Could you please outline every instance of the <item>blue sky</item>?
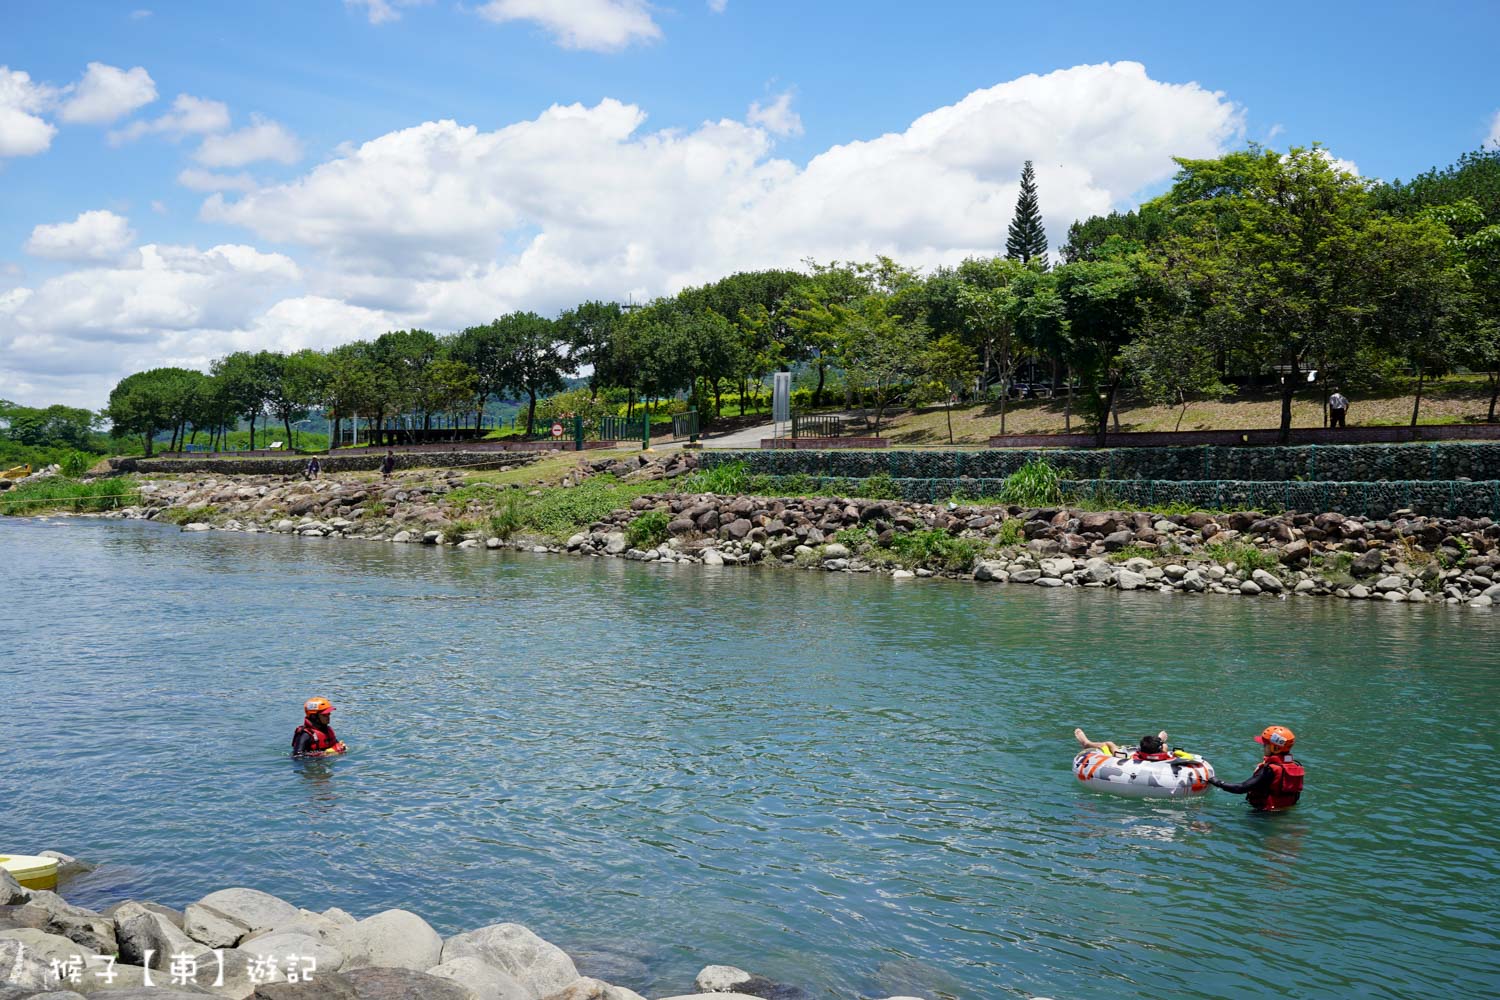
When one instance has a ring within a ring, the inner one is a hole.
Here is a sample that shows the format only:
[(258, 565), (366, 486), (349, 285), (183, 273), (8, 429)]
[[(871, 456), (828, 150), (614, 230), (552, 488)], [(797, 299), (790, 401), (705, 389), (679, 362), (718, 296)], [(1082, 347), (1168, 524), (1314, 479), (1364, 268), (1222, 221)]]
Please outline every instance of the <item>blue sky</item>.
[(926, 267), (1001, 246), (1020, 159), (1036, 158), (1044, 212), (1055, 245), (1072, 217), (1131, 203), (1168, 183), (1171, 154), (1208, 155), (1254, 140), (1280, 146), (1321, 141), (1368, 177), (1406, 177), (1500, 136), (1499, 4), (1263, 4), (1257, 9), (1158, 3), (958, 3), (576, 0), (302, 0), (256, 4), (5, 0), (0, 11), (0, 397), (98, 406), (121, 375), (159, 363), (198, 366), (239, 347), (322, 347), (404, 324), (451, 330), (515, 307), (552, 311), (585, 297), (653, 296), (736, 269), (885, 252)]

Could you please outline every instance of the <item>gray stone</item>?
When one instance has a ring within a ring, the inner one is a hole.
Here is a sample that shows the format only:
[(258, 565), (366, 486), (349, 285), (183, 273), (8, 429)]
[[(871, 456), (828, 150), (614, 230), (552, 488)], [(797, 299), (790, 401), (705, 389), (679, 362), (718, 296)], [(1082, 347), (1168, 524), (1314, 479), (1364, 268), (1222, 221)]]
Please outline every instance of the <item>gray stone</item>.
[(1201, 593), (1207, 589), (1207, 584), (1200, 572), (1195, 569), (1186, 572), (1181, 581), (1181, 585), (1184, 590), (1197, 593)]
[(1186, 576), (1188, 571), (1187, 567), (1180, 564), (1169, 564), (1163, 567), (1163, 572), (1166, 577), (1173, 580), (1179, 580)]
[(443, 544), (445, 540), (443, 532), (436, 530), (428, 530), (423, 533), (422, 538), (423, 544), (434, 545), (439, 545)]
[(1500, 584), (1496, 584), (1487, 588), (1482, 592), (1482, 596), (1488, 597), (1492, 600), (1500, 600)]
[(123, 919), (119, 914), (123, 910), (130, 908), (132, 914), (140, 910), (150, 911), (164, 917), (181, 930), (185, 925), (185, 918), (183, 913), (157, 903), (149, 901), (126, 900), (112, 905), (101, 912), (102, 914), (118, 922)]
[(1241, 594), (1252, 596), (1258, 595), (1262, 592), (1262, 588), (1253, 580), (1245, 580), (1241, 582), (1238, 589)]
[(1486, 594), (1481, 594), (1472, 598), (1469, 602), (1469, 607), (1482, 608), (1491, 607), (1494, 603), (1493, 599)]
[(32, 954), (49, 963), (54, 960), (67, 963), (75, 958), (82, 963), (99, 963), (100, 956), (79, 944), (65, 937), (34, 928), (17, 928), (0, 932), (0, 941), (14, 941), (23, 945), (27, 954)]
[(117, 934), (120, 960), (126, 964), (161, 968), (168, 964), (174, 955), (181, 954), (197, 955), (204, 948), (166, 918), (150, 911), (126, 907), (117, 913)]
[(321, 916), (333, 924), (339, 926), (351, 926), (358, 922), (351, 914), (339, 908), (334, 907), (326, 910), (322, 912)]
[(1318, 585), (1312, 580), (1308, 579), (1298, 581), (1293, 591), (1298, 594), (1306, 594), (1314, 591), (1318, 589)]
[(715, 549), (706, 549), (702, 555), (702, 561), (705, 566), (720, 566), (724, 565), (724, 559), (721, 553)]
[(253, 929), (273, 928), (297, 920), (301, 915), (301, 911), (290, 903), (264, 892), (247, 888), (230, 888), (211, 893), (199, 900), (199, 904), (209, 907)]
[(1126, 591), (1132, 591), (1146, 585), (1147, 581), (1143, 574), (1128, 569), (1121, 569), (1118, 573), (1116, 579), (1116, 585), (1119, 590)]
[(407, 530), (402, 530), (397, 532), (392, 536), (391, 541), (395, 543), (406, 543), (410, 542), (413, 536), (411, 531)]
[[(312, 959), (318, 971), (337, 972), (348, 964), (343, 950), (318, 935), (294, 931), (274, 930), (269, 933), (242, 942), (238, 949), (251, 959), (259, 959), (263, 962), (273, 958), (283, 959), (287, 956), (297, 956), (300, 960)], [(396, 963), (366, 963), (371, 964), (392, 964)]]
[(98, 866), (91, 863), (63, 853), (51, 850), (39, 851), (39, 856), (52, 858), (58, 861), (57, 876), (60, 882), (65, 881), (78, 875), (85, 874), (96, 870)]
[(974, 576), (976, 580), (981, 581), (1002, 583), (1008, 581), (1010, 575), (1004, 568), (1004, 563), (993, 561), (982, 561), (975, 567)]
[(352, 969), (373, 966), (402, 968), (420, 971), (431, 968), (442, 960), (443, 940), (421, 917), (404, 910), (391, 909), (362, 920), (343, 930), (340, 940), (346, 959), (346, 966)]
[(1402, 590), (1406, 582), (1405, 579), (1398, 575), (1391, 575), (1381, 578), (1375, 585), (1375, 589), (1377, 593), (1384, 593)]
[(1084, 568), (1084, 573), (1088, 581), (1097, 583), (1106, 584), (1114, 580), (1116, 575), (1116, 569), (1109, 561), (1101, 558), (1095, 558), (1087, 561)]
[(1026, 568), (1010, 573), (1010, 581), (1018, 583), (1035, 583), (1042, 575), (1042, 570), (1035, 568)]
[(1280, 593), (1284, 588), (1282, 581), (1274, 575), (1263, 569), (1255, 569), (1252, 574), (1251, 579), (1264, 591), (1272, 593)]
[(471, 991), (476, 1000), (533, 1000), (531, 992), (522, 984), (509, 974), (489, 965), (477, 957), (469, 956), (442, 963), (428, 970), (428, 974), (457, 982)]
[(224, 948), (233, 947), (252, 930), (248, 925), (203, 903), (192, 903), (185, 908), (183, 929), (189, 936), (210, 948)]
[(1102, 541), (1107, 551), (1116, 551), (1130, 545), (1134, 540), (1134, 534), (1129, 530), (1124, 529), (1107, 534)]
[(1034, 581), (1034, 585), (1051, 588), (1064, 586), (1065, 582), (1061, 579), (1056, 577), (1042, 577)]
[(115, 922), (111, 919), (89, 910), (69, 904), (55, 892), (39, 890), (32, 892), (31, 899), (21, 910), (22, 915), (34, 910), (38, 915), (45, 914), (45, 920), (36, 924), (43, 930), (66, 937), (97, 953), (113, 955), (118, 951), (115, 932)]
[(1370, 576), (1380, 572), (1383, 562), (1383, 553), (1381, 549), (1375, 548), (1366, 551), (1354, 559), (1349, 571), (1356, 577)]
[(577, 533), (569, 537), (566, 543), (567, 550), (575, 550), (581, 548), (588, 540), (588, 536), (581, 533)]
[(1396, 590), (1388, 591), (1380, 595), (1383, 600), (1393, 603), (1405, 601), (1406, 597), (1403, 591)]
[(481, 547), (481, 542), (476, 539), (466, 539), (458, 543), (457, 548), (462, 549), (476, 549)]
[(547, 995), (543, 1000), (645, 1000), (640, 995), (626, 988), (614, 986), (594, 978), (583, 977), (576, 980), (563, 989)]
[(503, 543), (499, 537), (492, 536), (487, 538), (486, 537), (484, 544), (486, 549), (491, 550), (495, 550), (501, 548)]
[(846, 559), (850, 558), (852, 553), (847, 546), (837, 542), (826, 544), (823, 549), (823, 557), (826, 559)]
[(891, 573), (893, 579), (897, 580), (914, 579), (916, 574), (911, 571), (903, 569), (897, 569)]
[(1349, 589), (1349, 596), (1354, 599), (1366, 599), (1370, 596), (1370, 592), (1368, 588), (1361, 584), (1357, 584)]
[(198, 532), (211, 530), (211, 525), (201, 522), (192, 522), (182, 527), (182, 532)]
[(397, 968), (364, 968), (316, 977), (311, 983), (279, 983), (260, 986), (254, 993), (255, 1000), (475, 1000), (468, 988), (452, 980), (409, 969)]
[(31, 891), (20, 886), (19, 882), (6, 870), (0, 867), (0, 905), (19, 905), (30, 899)]
[(57, 989), (60, 982), (50, 962), (18, 940), (0, 940), (0, 983), (27, 987), (34, 990)]
[(605, 550), (606, 554), (616, 556), (621, 555), (628, 549), (628, 543), (623, 532), (609, 532), (606, 537)]
[(542, 939), (520, 924), (500, 923), (448, 938), (442, 949), (442, 960), (446, 962), (463, 957), (476, 957), (514, 977), (538, 997), (544, 997), (569, 985), (579, 977), (575, 964), (562, 950)]

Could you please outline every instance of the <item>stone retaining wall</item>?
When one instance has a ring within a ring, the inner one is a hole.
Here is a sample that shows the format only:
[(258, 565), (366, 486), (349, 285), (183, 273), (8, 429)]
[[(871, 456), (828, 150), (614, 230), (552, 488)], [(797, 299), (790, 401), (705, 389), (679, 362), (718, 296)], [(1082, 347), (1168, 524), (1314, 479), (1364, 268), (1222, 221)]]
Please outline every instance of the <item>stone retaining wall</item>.
[[(132, 457), (110, 459), (111, 468), (116, 472), (151, 475), (185, 473), (205, 473), (235, 475), (300, 475), (308, 462), (307, 456), (272, 458), (202, 458), (189, 456), (181, 458), (146, 458)], [(396, 469), (477, 467), (492, 468), (523, 466), (536, 461), (542, 456), (539, 452), (456, 451), (413, 450), (394, 454)], [(372, 450), (362, 454), (319, 457), (322, 472), (330, 473), (380, 470), (384, 452)]]
[[(1500, 423), (1492, 424), (1419, 425), (1415, 427), (1361, 426), (1338, 429), (1318, 428), (1292, 428), (1287, 443), (1295, 445), (1322, 445), (1456, 441), (1500, 441)], [(1243, 429), (1159, 432), (1107, 432), (1104, 447), (1181, 447), (1207, 445), (1224, 446), (1265, 446), (1282, 444), (1279, 429)], [(987, 441), (991, 448), (1093, 448), (1097, 446), (1096, 434), (1088, 433), (1074, 434), (1014, 434), (993, 436)]]
[(703, 463), (706, 467), (743, 460), (753, 473), (858, 478), (886, 474), (898, 479), (1002, 479), (1033, 459), (1045, 460), (1074, 479), (1275, 482), (1306, 481), (1341, 482), (1485, 480), (1500, 479), (1500, 443), (1471, 443), (1257, 447), (1179, 447), (1078, 450), (1028, 449), (941, 451), (725, 451), (704, 452)]

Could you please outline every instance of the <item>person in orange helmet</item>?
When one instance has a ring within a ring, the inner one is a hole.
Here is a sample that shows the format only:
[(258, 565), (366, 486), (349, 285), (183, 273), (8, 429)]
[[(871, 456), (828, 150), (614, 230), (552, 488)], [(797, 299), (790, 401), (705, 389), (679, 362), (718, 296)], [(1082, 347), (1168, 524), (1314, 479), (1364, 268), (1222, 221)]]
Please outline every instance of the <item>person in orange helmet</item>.
[(1302, 764), (1291, 757), (1296, 734), (1286, 727), (1274, 725), (1266, 727), (1255, 740), (1263, 746), (1264, 758), (1248, 780), (1238, 783), (1227, 783), (1214, 778), (1208, 779), (1213, 786), (1232, 794), (1243, 794), (1256, 811), (1279, 811), (1297, 804), (1303, 787), (1305, 772)]
[(305, 720), (294, 732), (292, 744), (292, 756), (297, 757), (337, 755), (346, 752), (346, 744), (338, 740), (330, 725), (330, 714), (335, 708), (326, 698), (314, 697), (304, 703)]

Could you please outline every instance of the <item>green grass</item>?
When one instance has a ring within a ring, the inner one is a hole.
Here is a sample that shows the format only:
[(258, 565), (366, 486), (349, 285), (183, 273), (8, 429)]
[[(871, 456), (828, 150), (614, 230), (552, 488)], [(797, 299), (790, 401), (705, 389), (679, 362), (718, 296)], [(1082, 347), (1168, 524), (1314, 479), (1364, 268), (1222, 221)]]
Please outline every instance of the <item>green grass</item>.
[(189, 507), (170, 507), (162, 511), (156, 516), (156, 520), (179, 525), (184, 525), (197, 522), (207, 522), (220, 513), (219, 508), (212, 505), (196, 505)]
[(682, 479), (681, 488), (684, 492), (709, 493), (720, 495), (735, 495), (745, 493), (752, 479), (747, 463), (740, 461), (734, 461), (699, 470)]
[(138, 504), (140, 497), (137, 482), (129, 477), (99, 479), (83, 481), (56, 475), (0, 493), (0, 514), (16, 516), (43, 512), (92, 513), (108, 511)]
[(1162, 554), (1155, 550), (1136, 544), (1130, 544), (1106, 555), (1109, 560), (1122, 563), (1134, 558), (1144, 558), (1153, 561)]
[(654, 548), (667, 540), (668, 536), (669, 515), (664, 511), (656, 510), (641, 514), (630, 522), (625, 533), (628, 544), (635, 549), (643, 549)]
[(1234, 541), (1213, 543), (1204, 547), (1203, 554), (1221, 565), (1226, 565), (1232, 561), (1241, 570), (1249, 572), (1259, 569), (1274, 573), (1279, 567), (1279, 560), (1275, 554), (1264, 551), (1249, 543)]
[(600, 475), (568, 488), (559, 487), (542, 490), (536, 497), (526, 496), (520, 502), (518, 516), (524, 526), (560, 540), (619, 509), (628, 507), (635, 498), (671, 488), (659, 482), (622, 483), (610, 475)]
[(1024, 544), (1025, 540), (1022, 522), (1019, 518), (1006, 518), (1001, 524), (997, 539), (997, 543), (1002, 546), (1011, 546)]
[(955, 537), (938, 528), (897, 535), (892, 539), (889, 550), (894, 556), (894, 561), (906, 568), (926, 568), (962, 572), (971, 568), (983, 550), (984, 543), (976, 539)]
[(497, 538), (508, 539), (525, 528), (525, 522), (522, 510), (522, 495), (517, 491), (508, 491), (497, 510), (490, 516), (490, 529)]

